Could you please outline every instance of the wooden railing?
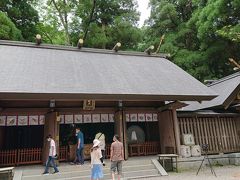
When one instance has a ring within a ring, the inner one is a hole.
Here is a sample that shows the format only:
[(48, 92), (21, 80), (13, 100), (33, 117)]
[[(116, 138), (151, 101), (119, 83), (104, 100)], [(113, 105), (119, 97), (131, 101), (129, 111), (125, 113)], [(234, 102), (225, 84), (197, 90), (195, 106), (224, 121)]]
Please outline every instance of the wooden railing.
[[(29, 148), (27, 149), (8, 150), (0, 150), (0, 166), (20, 165), (27, 164), (37, 164), (42, 162), (42, 148)], [(66, 146), (62, 147), (60, 147), (59, 152), (59, 161), (66, 161), (68, 157), (68, 147)]]
[(15, 165), (17, 160), (17, 150), (3, 150), (5, 151), (0, 151), (0, 166), (6, 166)]
[(205, 144), (209, 144), (209, 154), (213, 154), (221, 152), (226, 153), (234, 152), (238, 152), (240, 149), (240, 141), (237, 128), (236, 120), (232, 117), (221, 117), (217, 116), (209, 117), (200, 117), (194, 116), (196, 117), (179, 117), (178, 119), (180, 131), (180, 134), (186, 134), (190, 133), (194, 135), (195, 143), (196, 144), (200, 145)]
[(62, 146), (64, 147), (60, 147), (59, 150), (59, 161), (67, 161), (68, 159), (68, 146)]
[(143, 156), (150, 155), (154, 155), (159, 153), (160, 151), (160, 146), (159, 142), (144, 142), (146, 143), (130, 144), (129, 147), (129, 156), (138, 156), (145, 155)]
[(16, 165), (28, 164), (32, 164), (41, 163), (42, 161), (42, 148), (31, 148), (29, 149), (19, 149), (18, 151)]
[[(28, 148), (28, 149), (8, 150), (0, 150), (0, 166), (20, 165), (27, 164), (35, 164), (42, 163), (42, 148)], [(159, 152), (160, 147), (159, 142), (145, 142), (147, 143), (133, 144), (129, 145), (129, 156), (152, 155), (160, 153)], [(65, 146), (64, 147), (60, 147), (59, 152), (59, 161), (67, 161), (68, 159), (68, 148), (69, 147)], [(106, 145), (106, 158), (110, 157), (110, 144)]]
[(106, 155), (106, 158), (109, 159), (110, 157), (110, 151), (111, 145), (109, 144), (107, 145), (106, 146), (106, 153), (105, 151)]

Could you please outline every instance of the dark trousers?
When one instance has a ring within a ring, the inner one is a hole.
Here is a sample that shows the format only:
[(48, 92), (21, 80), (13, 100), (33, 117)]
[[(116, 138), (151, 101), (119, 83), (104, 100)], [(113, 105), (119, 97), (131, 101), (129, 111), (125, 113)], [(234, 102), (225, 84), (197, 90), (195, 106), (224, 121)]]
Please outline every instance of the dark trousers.
[(59, 171), (56, 166), (54, 159), (52, 156), (49, 156), (47, 161), (46, 164), (45, 170), (44, 173), (48, 173), (49, 171), (49, 167), (51, 163), (53, 167), (56, 173), (57, 172)]
[(84, 164), (84, 157), (83, 152), (83, 148), (80, 148), (76, 150), (76, 158), (74, 162), (77, 163), (77, 160), (80, 164)]
[(106, 158), (105, 150), (101, 150), (103, 159), (107, 159)]

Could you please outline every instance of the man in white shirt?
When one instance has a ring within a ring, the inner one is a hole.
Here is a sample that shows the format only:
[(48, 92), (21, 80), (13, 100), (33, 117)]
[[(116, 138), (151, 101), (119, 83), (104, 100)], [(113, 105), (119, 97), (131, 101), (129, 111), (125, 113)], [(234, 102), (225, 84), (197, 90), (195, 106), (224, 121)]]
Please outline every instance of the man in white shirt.
[(49, 174), (49, 167), (50, 163), (51, 163), (55, 171), (54, 172), (54, 173), (58, 173), (59, 171), (56, 166), (55, 161), (54, 161), (56, 157), (56, 148), (55, 141), (53, 140), (51, 135), (48, 135), (46, 139), (47, 139), (47, 140), (50, 144), (49, 148), (49, 152), (48, 161), (47, 159), (45, 170), (43, 174)]

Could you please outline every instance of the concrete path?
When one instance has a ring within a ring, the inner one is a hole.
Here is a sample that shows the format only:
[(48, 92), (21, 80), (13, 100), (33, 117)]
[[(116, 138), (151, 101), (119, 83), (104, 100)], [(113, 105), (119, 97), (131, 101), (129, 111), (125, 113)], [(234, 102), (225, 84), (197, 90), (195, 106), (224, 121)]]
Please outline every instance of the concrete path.
[(169, 176), (165, 176), (156, 178), (144, 178), (140, 180), (240, 180), (240, 166), (224, 166), (222, 167), (214, 167), (214, 169), (217, 175), (217, 177), (216, 177), (212, 174), (211, 173), (210, 168), (206, 167), (205, 167), (200, 171), (198, 176), (196, 176), (196, 174), (197, 170), (186, 171), (178, 173), (169, 173)]

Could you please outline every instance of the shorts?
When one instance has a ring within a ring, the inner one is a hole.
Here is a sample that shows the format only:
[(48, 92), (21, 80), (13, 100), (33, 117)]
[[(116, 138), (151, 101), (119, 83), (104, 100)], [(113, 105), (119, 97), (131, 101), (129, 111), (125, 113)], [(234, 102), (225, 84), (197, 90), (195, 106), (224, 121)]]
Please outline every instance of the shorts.
[(117, 170), (117, 174), (120, 175), (122, 174), (122, 161), (112, 161), (111, 164), (111, 172), (114, 172), (114, 174)]

